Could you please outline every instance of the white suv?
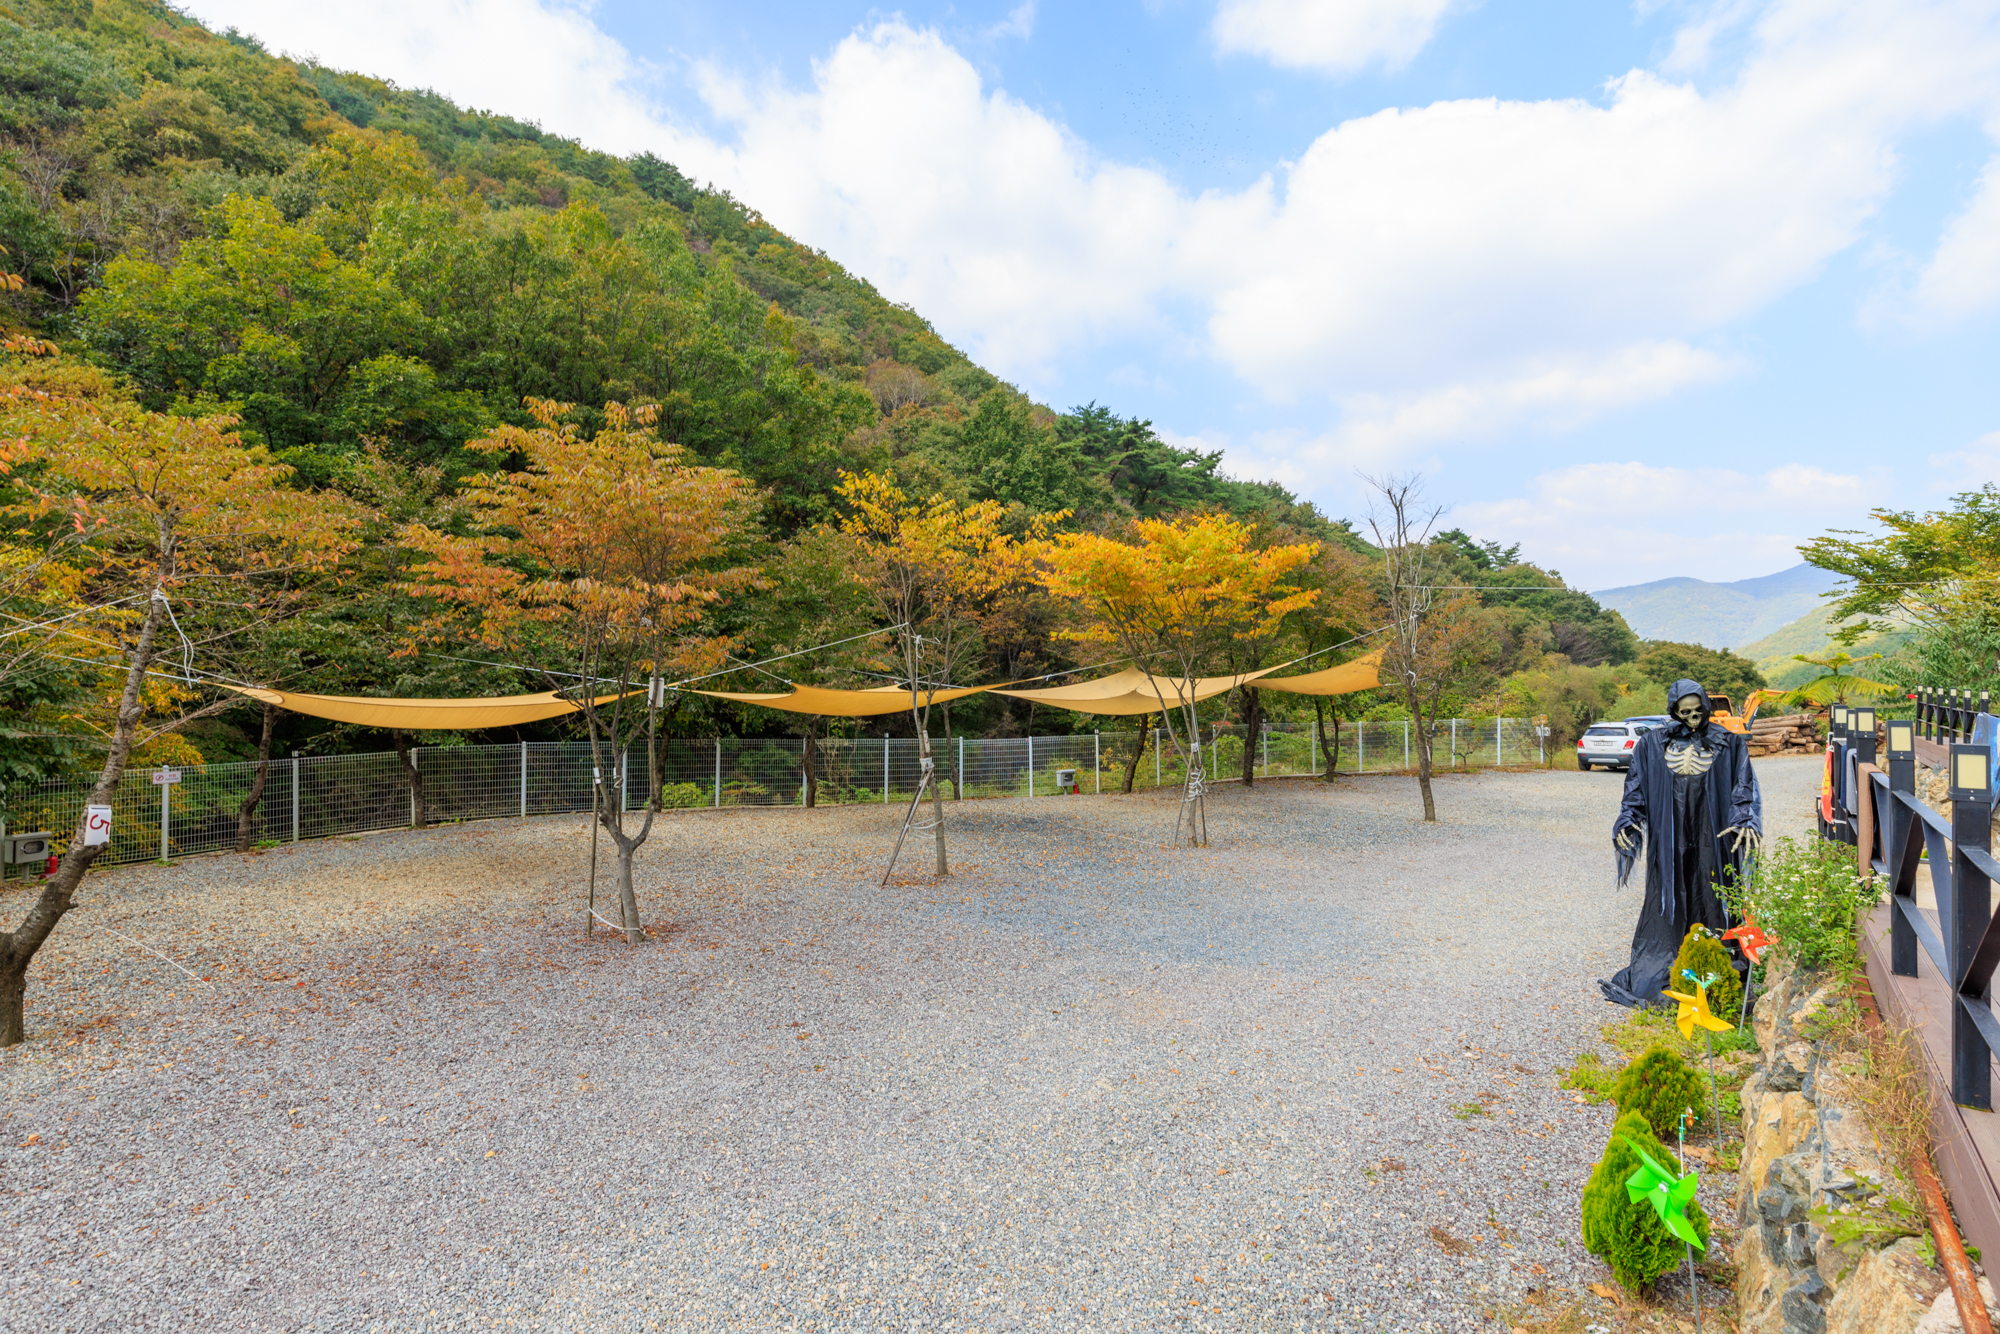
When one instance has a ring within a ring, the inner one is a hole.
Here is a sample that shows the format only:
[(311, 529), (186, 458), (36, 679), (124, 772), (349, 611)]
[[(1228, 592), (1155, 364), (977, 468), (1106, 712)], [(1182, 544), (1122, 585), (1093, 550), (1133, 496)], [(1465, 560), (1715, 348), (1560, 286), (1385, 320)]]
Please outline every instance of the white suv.
[(1588, 728), (1577, 744), (1578, 769), (1588, 771), (1600, 765), (1617, 770), (1629, 769), (1632, 754), (1638, 738), (1651, 728), (1648, 723), (1598, 722)]

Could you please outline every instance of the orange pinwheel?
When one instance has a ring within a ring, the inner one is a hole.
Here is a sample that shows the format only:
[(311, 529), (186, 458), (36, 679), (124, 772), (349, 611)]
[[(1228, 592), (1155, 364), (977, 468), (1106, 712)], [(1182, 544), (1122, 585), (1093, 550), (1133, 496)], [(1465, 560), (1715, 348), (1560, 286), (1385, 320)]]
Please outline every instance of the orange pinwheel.
[(1743, 923), (1722, 933), (1721, 939), (1725, 941), (1736, 940), (1743, 954), (1753, 965), (1761, 962), (1761, 953), (1777, 941), (1762, 930), (1751, 917), (1746, 917)]

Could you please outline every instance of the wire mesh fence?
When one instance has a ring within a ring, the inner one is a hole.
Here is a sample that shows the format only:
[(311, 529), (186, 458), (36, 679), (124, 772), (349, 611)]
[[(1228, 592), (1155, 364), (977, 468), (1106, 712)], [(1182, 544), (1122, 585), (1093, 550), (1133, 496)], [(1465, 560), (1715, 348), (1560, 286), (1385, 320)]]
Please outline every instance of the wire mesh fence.
[[(593, 772), (600, 769), (605, 801), (641, 810), (654, 784), (669, 809), (907, 802), (920, 785), (922, 755), (914, 738), (674, 738), (664, 746), (656, 776), (642, 747), (597, 765), (585, 741), (412, 749), (408, 768), (395, 752), (274, 758), (247, 817), (243, 810), (256, 786), (258, 765), (246, 762), (127, 772), (112, 799), (112, 835), (100, 864), (172, 859), (237, 848), (241, 834), (253, 846), (371, 832), (430, 823), (585, 812), (592, 808)], [(1184, 738), (1155, 729), (1019, 738), (946, 737), (931, 743), (941, 794), (946, 800), (1093, 794), (1137, 790), (1179, 787), (1185, 780)], [(1348, 722), (1321, 734), (1315, 729), (1204, 727), (1201, 760), (1209, 782), (1237, 780), (1248, 748), (1256, 776), (1404, 771), (1415, 760), (1414, 739), (1406, 722)], [(1437, 726), (1433, 762), (1441, 770), (1543, 762), (1533, 728), (1521, 719), (1452, 719)], [(59, 850), (78, 826), (92, 784), (86, 780), (55, 780), (7, 792), (12, 832), (49, 831)], [(4, 867), (7, 875), (33, 874), (35, 867)]]

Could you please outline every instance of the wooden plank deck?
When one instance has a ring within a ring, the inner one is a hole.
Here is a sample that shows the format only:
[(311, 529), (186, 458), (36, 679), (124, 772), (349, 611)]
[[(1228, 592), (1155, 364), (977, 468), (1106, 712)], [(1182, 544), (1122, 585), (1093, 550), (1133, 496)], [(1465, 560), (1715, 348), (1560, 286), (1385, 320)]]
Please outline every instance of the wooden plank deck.
[[(1909, 978), (1892, 975), (1889, 960), (1890, 903), (1884, 902), (1869, 913), (1861, 927), (1861, 947), (1868, 978), (1886, 1023), (1914, 1031), (1919, 1040), (1933, 1089), (1938, 1091), (1933, 1117), (1937, 1167), (1965, 1240), (1987, 1256), (2000, 1256), (2000, 1113), (1959, 1107), (1949, 1102), (1952, 992), (1924, 949), (1918, 948), (1918, 976)], [(1919, 877), (1918, 906), (1936, 924), (1937, 916), (1927, 877)], [(2000, 1063), (1996, 1063), (1995, 1089), (2000, 1091)]]

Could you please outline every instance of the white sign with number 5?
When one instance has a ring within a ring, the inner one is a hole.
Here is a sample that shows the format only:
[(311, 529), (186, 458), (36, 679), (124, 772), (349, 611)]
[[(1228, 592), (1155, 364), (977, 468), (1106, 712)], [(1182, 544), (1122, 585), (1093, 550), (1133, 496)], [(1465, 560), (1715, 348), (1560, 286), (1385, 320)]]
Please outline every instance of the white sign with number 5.
[(86, 808), (83, 842), (85, 846), (108, 844), (111, 834), (113, 810), (110, 806), (100, 805), (91, 805)]

